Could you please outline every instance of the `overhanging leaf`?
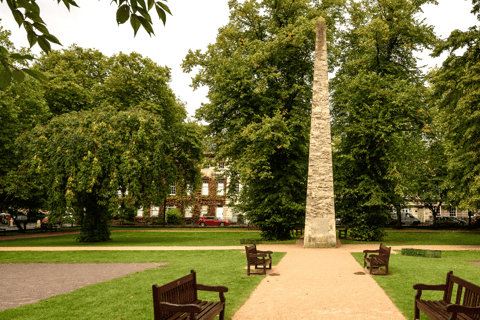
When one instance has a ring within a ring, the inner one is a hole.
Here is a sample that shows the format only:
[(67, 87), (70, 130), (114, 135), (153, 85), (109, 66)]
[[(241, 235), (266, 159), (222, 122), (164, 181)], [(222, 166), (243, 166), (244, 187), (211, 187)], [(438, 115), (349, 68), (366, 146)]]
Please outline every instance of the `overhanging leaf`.
[(48, 81), (48, 78), (42, 73), (38, 71), (29, 69), (27, 68), (23, 68), (22, 71), (36, 79), (42, 81)]
[(134, 35), (135, 37), (141, 25), (141, 23), (138, 18), (135, 14), (132, 14), (130, 18), (130, 22), (132, 27), (134, 30)]
[(5, 70), (0, 74), (0, 88), (1, 90), (5, 90), (10, 85), (11, 79), (11, 74)]
[(157, 13), (159, 17), (162, 21), (165, 27), (166, 21), (166, 16), (165, 12), (162, 8), (157, 5), (156, 8)]
[(121, 5), (123, 6), (119, 7), (116, 13), (116, 17), (117, 21), (118, 24), (122, 24), (126, 22), (129, 19), (130, 15), (130, 10), (128, 6), (129, 5)]
[(39, 36), (38, 39), (38, 43), (42, 50), (47, 53), (51, 51), (51, 46), (48, 40), (43, 36)]
[(13, 79), (18, 83), (22, 83), (24, 81), (25, 75), (23, 71), (17, 70), (13, 70), (12, 75)]

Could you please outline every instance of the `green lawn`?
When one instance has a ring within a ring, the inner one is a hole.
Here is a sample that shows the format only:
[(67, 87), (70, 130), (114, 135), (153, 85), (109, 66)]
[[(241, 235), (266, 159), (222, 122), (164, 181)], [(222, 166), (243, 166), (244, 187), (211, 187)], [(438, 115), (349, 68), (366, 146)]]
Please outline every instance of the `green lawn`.
[[(240, 243), (240, 239), (261, 239), (260, 232), (221, 232), (209, 231), (187, 232), (166, 232), (144, 231), (120, 231), (111, 233), (111, 241), (96, 243), (84, 243), (76, 241), (77, 234), (37, 238), (33, 238), (9, 240), (4, 240), (0, 241), (0, 247), (36, 247), (69, 246), (73, 247), (86, 246), (96, 247), (107, 246), (173, 246), (244, 246)], [(262, 244), (292, 244), (296, 243), (297, 238), (285, 241), (262, 241)]]
[[(474, 251), (442, 251), (442, 258), (427, 258), (407, 256), (402, 256), (400, 253), (391, 255), (389, 266), (390, 275), (386, 276), (372, 276), (401, 311), (407, 319), (413, 319), (414, 315), (414, 299), (416, 292), (412, 286), (417, 283), (434, 284), (441, 284), (445, 283), (447, 272), (451, 270), (458, 276), (478, 285), (480, 285), (480, 267), (467, 262), (470, 261), (480, 261), (480, 252)], [(424, 291), (421, 298), (440, 300), (443, 296), (438, 292), (430, 292)], [(363, 266), (364, 253), (352, 253), (355, 259)], [(428, 319), (425, 315), (421, 314), (421, 319)]]
[(480, 232), (478, 231), (416, 231), (415, 232), (409, 231), (396, 231), (386, 230), (387, 236), (382, 241), (376, 242), (352, 241), (354, 240), (341, 239), (342, 244), (353, 244), (376, 243), (383, 242), (386, 246), (409, 245), (480, 245)]
[[(229, 287), (229, 292), (225, 294), (227, 303), (226, 308), (226, 319), (230, 319), (234, 314), (245, 302), (255, 288), (265, 276), (246, 276), (246, 262), (245, 253), (240, 250), (232, 250), (210, 251), (203, 250), (199, 251), (83, 251), (53, 252), (2, 252), (0, 256), (0, 263), (31, 263), (35, 262), (52, 263), (102, 263), (125, 262), (169, 262), (164, 269), (156, 268), (136, 273), (120, 278), (107, 281), (84, 287), (70, 293), (56, 296), (31, 304), (0, 312), (0, 319), (143, 319), (153, 319), (152, 286), (164, 284), (187, 274), (193, 269), (197, 272), (197, 282), (209, 285), (223, 285)], [(202, 293), (198, 298), (208, 300), (218, 300), (218, 293)], [(276, 265), (285, 254), (275, 252), (273, 256), (273, 261)]]

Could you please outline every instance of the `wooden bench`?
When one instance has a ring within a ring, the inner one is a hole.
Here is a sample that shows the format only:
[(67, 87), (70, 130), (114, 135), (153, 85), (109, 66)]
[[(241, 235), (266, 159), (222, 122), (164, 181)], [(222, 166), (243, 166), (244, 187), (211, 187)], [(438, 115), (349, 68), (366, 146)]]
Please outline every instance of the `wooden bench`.
[[(272, 263), (272, 259), (271, 257), (272, 251), (261, 251), (256, 249), (256, 245), (254, 244), (251, 246), (245, 246), (245, 248), (247, 259), (247, 276), (252, 274), (257, 275), (266, 275), (266, 270), (271, 269)], [(262, 266), (262, 273), (257, 272), (253, 273), (250, 270), (251, 265), (255, 265), (255, 269), (258, 269), (258, 266)], [(267, 268), (267, 264), (269, 265)], [(267, 257), (268, 254), (268, 259)]]
[[(213, 320), (218, 314), (220, 320), (224, 320), (225, 306), (225, 298), (223, 293), (228, 291), (228, 288), (223, 286), (208, 286), (196, 283), (196, 272), (192, 269), (190, 274), (181, 278), (159, 287), (155, 283), (152, 287), (153, 291), (154, 317), (155, 320), (162, 320), (166, 319), (171, 320), (177, 319), (202, 320)], [(197, 294), (197, 290), (219, 292), (220, 302), (211, 302), (198, 300)]]
[(377, 274), (381, 274), (388, 275), (388, 269), (389, 259), (391, 251), (391, 247), (387, 247), (380, 243), (380, 248), (377, 250), (364, 250), (363, 253), (365, 253), (364, 260), (364, 268), (369, 267), (369, 273), (372, 274), (372, 268), (378, 268), (379, 272), (381, 267), (385, 267), (385, 273), (378, 272)]
[(49, 228), (50, 230), (50, 232), (57, 231), (57, 227), (56, 225), (43, 223), (41, 225), (41, 232), (47, 232)]
[[(458, 277), (454, 276), (452, 270), (447, 273), (446, 283), (438, 285), (415, 284), (412, 288), (416, 289), (414, 319), (419, 319), (419, 311), (422, 311), (425, 315), (431, 319), (449, 319), (453, 320), (458, 319), (467, 320), (480, 319), (480, 287), (472, 283)], [(443, 291), (443, 299), (438, 301), (421, 300), (422, 290)], [(452, 303), (452, 295), (456, 283), (457, 286), (455, 304)], [(463, 303), (462, 300), (462, 293), (463, 295)]]

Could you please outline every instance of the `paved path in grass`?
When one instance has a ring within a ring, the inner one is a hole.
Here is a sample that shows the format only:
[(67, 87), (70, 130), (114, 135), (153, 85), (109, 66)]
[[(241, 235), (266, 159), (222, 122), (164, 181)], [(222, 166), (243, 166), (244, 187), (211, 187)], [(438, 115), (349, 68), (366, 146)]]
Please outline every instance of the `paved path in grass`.
[[(373, 245), (342, 245), (337, 248), (327, 249), (306, 249), (298, 245), (259, 245), (259, 250), (269, 250), (279, 252), (287, 252), (283, 259), (270, 271), (243, 306), (233, 315), (233, 320), (251, 320), (262, 319), (266, 320), (317, 319), (341, 320), (353, 319), (405, 320), (405, 318), (375, 281), (370, 275), (356, 275), (364, 271), (352, 256), (350, 252), (361, 252), (366, 249), (378, 249), (378, 244)], [(2, 247), (0, 251), (26, 251), (107, 250), (216, 250), (245, 249), (241, 246), (228, 246), (224, 247)], [(447, 250), (480, 250), (480, 246), (414, 246), (417, 248)], [(392, 250), (399, 250), (403, 247), (413, 246), (394, 246)]]

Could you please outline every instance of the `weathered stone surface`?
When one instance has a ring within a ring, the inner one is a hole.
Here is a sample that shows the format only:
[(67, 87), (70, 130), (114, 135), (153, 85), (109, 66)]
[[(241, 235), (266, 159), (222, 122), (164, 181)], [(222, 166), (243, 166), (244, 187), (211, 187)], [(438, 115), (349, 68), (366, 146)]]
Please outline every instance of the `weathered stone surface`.
[(332, 247), (336, 245), (335, 218), (331, 139), (328, 82), (327, 49), (326, 38), (326, 26), (324, 18), (320, 18), (317, 22), (313, 92), (311, 122), (309, 166), (306, 209), (306, 213), (304, 247)]

